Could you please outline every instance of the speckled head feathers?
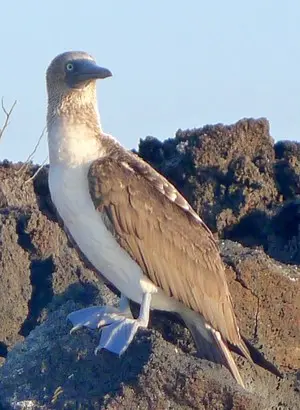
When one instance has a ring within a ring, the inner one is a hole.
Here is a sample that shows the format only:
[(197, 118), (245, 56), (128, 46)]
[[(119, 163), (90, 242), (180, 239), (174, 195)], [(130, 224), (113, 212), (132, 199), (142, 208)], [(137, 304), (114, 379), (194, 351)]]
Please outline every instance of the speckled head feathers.
[(108, 77), (112, 75), (108, 69), (98, 66), (92, 56), (85, 52), (75, 51), (69, 51), (61, 54), (54, 58), (47, 69), (47, 80), (48, 90), (55, 85), (60, 85), (63, 89), (66, 86), (70, 88), (77, 89), (83, 88), (89, 82)]
[(63, 116), (70, 119), (74, 122), (90, 123), (97, 129), (99, 121), (99, 116), (97, 108), (96, 87), (96, 80), (106, 78), (112, 75), (108, 69), (98, 66), (93, 57), (85, 52), (77, 51), (69, 51), (61, 54), (54, 58), (48, 67), (46, 77), (47, 81), (48, 103), (48, 112), (47, 116), (48, 122), (48, 128), (55, 118)]

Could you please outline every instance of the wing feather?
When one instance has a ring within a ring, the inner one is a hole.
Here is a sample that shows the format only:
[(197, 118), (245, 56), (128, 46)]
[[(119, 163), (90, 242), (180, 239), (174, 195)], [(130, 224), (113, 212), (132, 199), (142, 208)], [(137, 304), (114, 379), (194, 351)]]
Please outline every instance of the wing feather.
[(108, 227), (113, 233), (119, 243), (141, 267), (145, 274), (168, 295), (177, 299), (191, 309), (201, 314), (209, 325), (221, 333), (224, 338), (239, 347), (241, 341), (225, 276), (224, 268), (217, 245), (211, 232), (176, 189), (163, 177), (147, 164), (129, 153), (124, 154), (122, 158), (107, 157), (96, 161), (91, 165), (89, 172), (89, 188), (96, 208), (105, 215), (104, 220), (109, 220)]

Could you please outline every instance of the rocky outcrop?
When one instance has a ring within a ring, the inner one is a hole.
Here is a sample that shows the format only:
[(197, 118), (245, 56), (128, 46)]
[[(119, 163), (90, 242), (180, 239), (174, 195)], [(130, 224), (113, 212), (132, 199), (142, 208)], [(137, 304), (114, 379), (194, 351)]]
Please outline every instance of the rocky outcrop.
[(298, 409), (300, 401), (300, 276), (299, 228), (300, 224), (299, 182), (300, 144), (288, 142), (272, 143), (267, 120), (243, 120), (232, 126), (208, 126), (201, 129), (177, 132), (176, 138), (162, 142), (149, 137), (140, 143), (140, 154), (168, 177), (189, 200), (220, 239), (220, 246), (239, 324), (244, 335), (258, 350), (263, 358), (273, 363), (283, 374), (282, 380), (258, 366), (252, 367), (243, 358), (235, 357), (247, 387), (247, 392), (237, 386), (227, 369), (195, 357), (194, 345), (188, 331), (174, 318), (159, 312), (152, 312), (150, 329), (140, 332), (124, 356), (119, 359), (105, 350), (94, 356), (93, 352), (99, 337), (98, 333), (81, 330), (70, 336), (70, 325), (66, 320), (67, 314), (74, 309), (93, 304), (111, 303), (117, 298), (82, 261), (70, 243), (58, 222), (49, 196), (46, 166), (34, 180), (29, 180), (37, 168), (33, 166), (26, 168), (5, 162), (0, 167), (0, 319), (0, 353), (3, 363), (0, 373), (0, 402), (4, 409), (75, 409), (189, 409)]
[(157, 169), (168, 177), (187, 198), (213, 231), (218, 233), (219, 237), (237, 241), (247, 246), (261, 246), (267, 254), (278, 260), (288, 263), (300, 263), (299, 242), (299, 226), (300, 204), (299, 200), (300, 190), (300, 143), (285, 141), (274, 143), (269, 133), (269, 125), (266, 119), (252, 120), (245, 119), (230, 126), (216, 125), (193, 130), (177, 131), (175, 138), (161, 142), (151, 136), (140, 142), (140, 154)]

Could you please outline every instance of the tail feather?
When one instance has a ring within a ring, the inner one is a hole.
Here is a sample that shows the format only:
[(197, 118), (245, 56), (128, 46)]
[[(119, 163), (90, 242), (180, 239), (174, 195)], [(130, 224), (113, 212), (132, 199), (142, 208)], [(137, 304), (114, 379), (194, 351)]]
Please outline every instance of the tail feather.
[[(253, 365), (254, 365), (254, 361), (249, 350), (247, 345), (241, 336), (239, 344), (237, 347), (238, 351), (239, 349), (239, 354), (243, 356), (245, 358)], [(234, 349), (229, 349), (232, 350)]]
[[(180, 313), (186, 325), (189, 329), (193, 337), (198, 351), (203, 358), (223, 365), (227, 367), (239, 385), (245, 388), (245, 386), (236, 364), (226, 343), (222, 338), (221, 334), (206, 323), (202, 317), (194, 312), (190, 311)], [(246, 346), (245, 347), (245, 356), (252, 361)], [(242, 352), (244, 353), (243, 349), (241, 348)]]
[(223, 340), (221, 334), (217, 331), (210, 327), (208, 328), (211, 332), (217, 345), (222, 353), (224, 358), (224, 363), (226, 366), (230, 371), (237, 382), (239, 384), (245, 389), (245, 386), (238, 369), (236, 364), (230, 351), (226, 344)]

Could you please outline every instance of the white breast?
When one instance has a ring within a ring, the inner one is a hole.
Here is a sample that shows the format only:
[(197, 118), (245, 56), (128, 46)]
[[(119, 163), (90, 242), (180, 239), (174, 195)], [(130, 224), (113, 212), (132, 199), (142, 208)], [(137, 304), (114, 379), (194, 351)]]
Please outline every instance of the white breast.
[(49, 185), (52, 199), (60, 215), (73, 238), (81, 250), (91, 263), (117, 288), (129, 298), (140, 304), (142, 295), (145, 291), (156, 292), (157, 288), (142, 272), (140, 268), (122, 248), (118, 244), (111, 233), (107, 229), (104, 224), (100, 213), (95, 209), (88, 191), (87, 174), (88, 167), (85, 164), (74, 168), (65, 169), (61, 166), (50, 167), (49, 176)]
[(83, 124), (78, 125), (70, 124), (63, 118), (59, 118), (52, 123), (48, 133), (50, 163), (49, 178), (49, 186), (52, 200), (56, 207), (65, 225), (82, 252), (98, 271), (121, 292), (134, 302), (141, 303), (143, 293), (148, 292), (153, 293), (152, 304), (153, 308), (164, 310), (174, 310), (169, 298), (146, 277), (139, 266), (119, 245), (113, 236), (104, 225), (101, 215), (95, 208), (89, 193), (87, 174), (91, 162), (105, 154), (101, 149), (100, 140)]

